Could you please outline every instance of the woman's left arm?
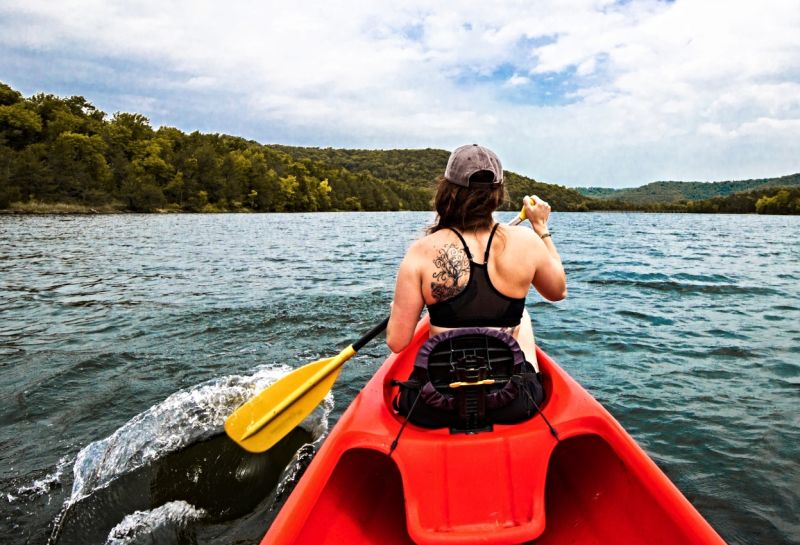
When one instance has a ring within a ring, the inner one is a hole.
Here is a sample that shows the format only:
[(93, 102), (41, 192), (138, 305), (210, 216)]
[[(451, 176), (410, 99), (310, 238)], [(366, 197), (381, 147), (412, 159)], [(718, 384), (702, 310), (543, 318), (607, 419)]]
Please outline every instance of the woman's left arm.
[(424, 304), (421, 288), (421, 284), (418, 261), (414, 256), (413, 247), (406, 255), (400, 265), (397, 277), (394, 297), (391, 307), (391, 314), (387, 329), (386, 343), (393, 353), (399, 352), (409, 345), (411, 341)]

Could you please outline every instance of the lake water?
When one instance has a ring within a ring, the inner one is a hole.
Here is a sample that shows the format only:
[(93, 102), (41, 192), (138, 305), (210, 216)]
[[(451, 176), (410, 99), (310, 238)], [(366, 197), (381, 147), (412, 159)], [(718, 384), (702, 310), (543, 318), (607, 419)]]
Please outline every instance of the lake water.
[[(307, 421), (303, 433), (267, 458), (247, 458), (222, 446), (221, 422), (236, 405), (291, 367), (334, 354), (383, 318), (391, 298), (395, 269), (407, 246), (433, 217), (427, 213), (339, 213), (283, 215), (148, 215), (36, 217), (0, 216), (0, 543), (255, 543), (269, 523), (268, 511), (281, 502), (314, 449), (299, 445), (319, 440), (387, 355), (384, 343), (375, 340), (347, 365), (330, 402)], [(739, 544), (800, 543), (800, 217), (592, 213), (555, 213), (550, 224), (568, 273), (569, 299), (552, 305), (532, 294), (528, 301), (539, 344), (609, 409), (728, 542)]]

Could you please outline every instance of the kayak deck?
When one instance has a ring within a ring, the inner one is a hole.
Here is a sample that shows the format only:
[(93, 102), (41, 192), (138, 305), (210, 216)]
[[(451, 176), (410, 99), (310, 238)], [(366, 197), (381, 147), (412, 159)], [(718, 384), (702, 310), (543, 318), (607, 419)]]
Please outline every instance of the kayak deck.
[(496, 425), (493, 432), (451, 435), (448, 430), (428, 430), (408, 424), (391, 456), (390, 446), (404, 420), (390, 406), (397, 389), (390, 381), (408, 377), (417, 351), (427, 338), (427, 326), (422, 323), (409, 349), (389, 357), (340, 419), (271, 526), (262, 544), (406, 543), (441, 544), (495, 543), (580, 544), (628, 543), (667, 544), (703, 544), (724, 542), (616, 421), (598, 403), (542, 351), (536, 350), (547, 397), (542, 409), (558, 432), (560, 441), (555, 439), (540, 416), (513, 426)]

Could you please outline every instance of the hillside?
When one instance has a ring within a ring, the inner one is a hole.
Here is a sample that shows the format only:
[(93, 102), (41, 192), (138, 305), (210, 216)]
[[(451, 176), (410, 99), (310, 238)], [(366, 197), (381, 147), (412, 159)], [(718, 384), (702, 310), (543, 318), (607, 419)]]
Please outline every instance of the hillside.
[[(64, 98), (42, 93), (27, 98), (7, 85), (0, 83), (0, 210), (36, 213), (69, 212), (157, 212), (272, 212), (430, 210), (435, 179), (443, 172), (450, 152), (436, 149), (398, 150), (356, 150), (267, 145), (235, 136), (184, 132), (172, 127), (153, 128), (145, 116), (134, 113), (116, 113), (109, 117), (81, 96)], [(506, 170), (506, 185), (510, 197), (503, 209), (516, 210), (525, 195), (535, 194), (548, 201), (556, 211), (618, 210), (633, 211), (800, 213), (800, 174), (769, 179), (708, 183), (657, 182), (633, 189), (583, 188), (584, 194), (567, 187), (542, 182)], [(741, 193), (756, 188), (760, 193)]]
[[(154, 129), (144, 115), (133, 113), (116, 113), (109, 117), (81, 96), (64, 98), (42, 93), (27, 98), (7, 85), (0, 83), (0, 208), (24, 212), (129, 211), (219, 212), (224, 211), (293, 212), (347, 210), (429, 210), (433, 192), (433, 180), (444, 171), (449, 153), (443, 150), (346, 150), (264, 145), (231, 135), (188, 133), (169, 127)], [(550, 201), (555, 210), (586, 210), (588, 200), (574, 190), (540, 182), (508, 172), (508, 188), (513, 200), (507, 206), (515, 209), (524, 194), (533, 192)]]
[(443, 171), (449, 156), (449, 152), (437, 149), (377, 150), (322, 148), (298, 147), (281, 145), (267, 145), (266, 147), (278, 150), (291, 156), (296, 160), (309, 160), (323, 163), (336, 168), (343, 168), (355, 173), (366, 172), (379, 179), (404, 183), (417, 188), (429, 188), (433, 180)]
[[(429, 191), (432, 198), (433, 182), (443, 172), (449, 156), (449, 151), (434, 149), (400, 150), (361, 150), (297, 147), (278, 145), (269, 145), (268, 147), (285, 153), (299, 161), (308, 161), (321, 162), (333, 167), (346, 169), (350, 172), (370, 175), (389, 183), (399, 183), (415, 189)], [(504, 208), (509, 210), (517, 208), (525, 195), (537, 195), (549, 202), (554, 209), (564, 211), (583, 211), (588, 210), (592, 200), (586, 198), (573, 189), (559, 185), (540, 182), (525, 176), (506, 170), (505, 175), (509, 196), (509, 201)]]
[(727, 196), (737, 193), (759, 189), (775, 187), (791, 187), (800, 186), (800, 173), (781, 177), (732, 181), (710, 182), (692, 182), (660, 181), (654, 182), (635, 188), (616, 189), (595, 187), (575, 188), (578, 192), (587, 197), (602, 199), (611, 199), (633, 204), (639, 204), (670, 203), (682, 201), (695, 201)]
[(678, 211), (709, 213), (747, 213), (770, 214), (789, 214), (796, 215), (800, 214), (800, 186), (777, 186), (765, 185), (756, 189), (737, 193), (723, 197), (716, 197), (709, 199), (687, 202), (683, 207), (679, 207)]

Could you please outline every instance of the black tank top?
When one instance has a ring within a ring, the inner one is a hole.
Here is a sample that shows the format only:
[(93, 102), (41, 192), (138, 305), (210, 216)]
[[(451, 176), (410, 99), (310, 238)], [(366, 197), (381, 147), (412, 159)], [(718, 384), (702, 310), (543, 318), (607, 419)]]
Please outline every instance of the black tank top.
[(427, 306), (431, 325), (450, 328), (467, 327), (513, 327), (519, 325), (525, 306), (525, 298), (512, 298), (501, 293), (493, 286), (488, 273), (489, 252), (493, 238), (499, 224), (495, 224), (488, 240), (483, 262), (479, 264), (474, 261), (464, 238), (457, 230), (450, 228), (459, 237), (470, 264), (470, 276), (467, 284), (459, 293), (449, 299), (432, 304)]

